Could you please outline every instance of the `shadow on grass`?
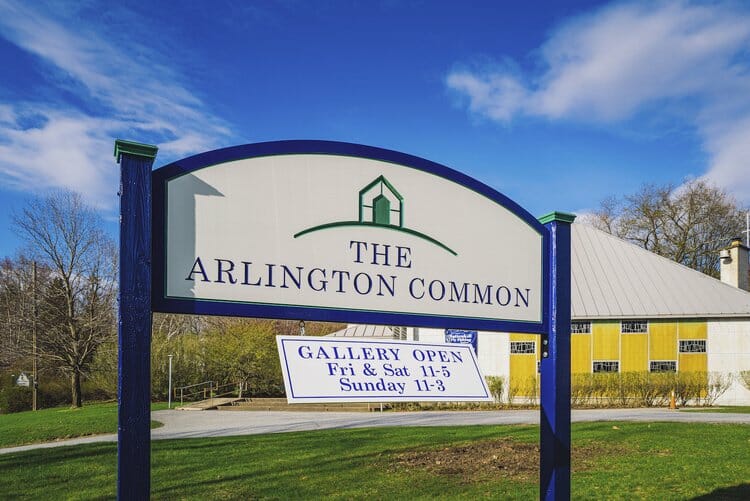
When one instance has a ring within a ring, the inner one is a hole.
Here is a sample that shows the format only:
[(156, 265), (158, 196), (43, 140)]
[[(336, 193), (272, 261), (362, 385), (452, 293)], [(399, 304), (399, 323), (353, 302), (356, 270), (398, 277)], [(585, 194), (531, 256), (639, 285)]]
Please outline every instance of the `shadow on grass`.
[(99, 461), (103, 458), (111, 458), (117, 451), (117, 443), (106, 442), (99, 444), (90, 444), (74, 446), (63, 446), (52, 449), (38, 449), (5, 454), (0, 457), (0, 469), (5, 466), (15, 466), (19, 460), (22, 460), (24, 465), (30, 467), (45, 466), (51, 463), (63, 463), (67, 461), (82, 459)]
[[(444, 447), (512, 435), (516, 428), (499, 429), (494, 427), (473, 431), (472, 436), (465, 436), (450, 429), (441, 429), (444, 435), (436, 439), (434, 429), (414, 429), (413, 435), (427, 435), (427, 439), (405, 439), (397, 433), (389, 433), (387, 429), (357, 429), (342, 435), (341, 431), (327, 430), (280, 435), (264, 435), (238, 438), (228, 437), (195, 440), (159, 441), (152, 448), (154, 462), (152, 492), (154, 498), (180, 497), (211, 490), (206, 487), (214, 486), (218, 492), (230, 492), (239, 497), (314, 497), (316, 492), (327, 492), (325, 482), (321, 483), (318, 479), (335, 479), (345, 485), (357, 485), (356, 475), (365, 475), (368, 479), (358, 489), (334, 491), (341, 497), (357, 497), (366, 492), (390, 492), (389, 478), (394, 476), (388, 469), (398, 453), (433, 449), (440, 452)], [(418, 469), (410, 473), (401, 473), (396, 480), (403, 481), (401, 477), (411, 475), (415, 481), (425, 480), (431, 473)], [(202, 466), (209, 456), (209, 463), (219, 461), (223, 466), (205, 473)], [(447, 477), (436, 483), (447, 489), (454, 479)], [(431, 496), (441, 490), (437, 488), (427, 491)], [(247, 450), (254, 450), (256, 454), (248, 454)], [(283, 455), (277, 455), (280, 450), (285, 451)], [(472, 489), (468, 484), (461, 488)]]
[[(301, 463), (292, 459), (280, 462), (274, 461), (269, 464), (259, 461), (244, 462), (241, 468), (228, 466), (218, 477), (214, 471), (212, 475), (196, 474), (195, 464), (171, 465), (168, 457), (162, 457), (159, 466), (152, 470), (153, 477), (172, 477), (166, 484), (163, 480), (152, 486), (152, 496), (156, 499), (173, 497), (188, 496), (192, 493), (206, 491), (205, 486), (221, 486), (242, 496), (265, 497), (274, 490), (271, 486), (284, 486), (279, 496), (308, 497), (312, 495), (311, 489), (318, 489), (315, 484), (307, 486), (297, 485), (296, 489), (293, 485), (310, 474), (310, 464), (314, 465), (315, 475), (327, 478), (333, 478), (341, 474), (341, 468), (360, 470), (380, 464), (383, 454), (379, 452), (365, 451), (360, 453), (350, 452), (344, 457), (310, 454), (309, 463)], [(237, 445), (232, 443), (212, 444), (212, 454), (231, 461), (237, 452)], [(194, 453), (204, 446), (191, 443), (188, 447), (180, 447), (179, 452), (181, 456), (187, 449)], [(163, 456), (167, 456), (171, 451), (165, 448)], [(175, 477), (181, 477), (176, 483)]]
[(692, 501), (708, 501), (731, 500), (750, 500), (750, 483), (744, 483), (735, 486), (720, 488), (704, 495), (692, 498)]

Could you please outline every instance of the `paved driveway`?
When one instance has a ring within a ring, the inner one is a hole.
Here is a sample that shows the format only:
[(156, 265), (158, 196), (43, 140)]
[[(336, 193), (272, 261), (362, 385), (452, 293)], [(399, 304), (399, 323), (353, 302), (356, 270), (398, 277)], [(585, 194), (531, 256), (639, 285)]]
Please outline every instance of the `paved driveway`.
[[(464, 411), (440, 412), (436, 411), (418, 412), (351, 413), (337, 412), (273, 412), (251, 411), (187, 411), (165, 410), (152, 412), (152, 419), (165, 423), (163, 427), (152, 430), (152, 440), (200, 437), (232, 436), (339, 428), (398, 426), (451, 426), (501, 424), (539, 424), (539, 410)], [(673, 411), (661, 409), (596, 409), (592, 410), (574, 410), (571, 417), (574, 422), (610, 421), (669, 422), (697, 422), (750, 424), (750, 414), (735, 414)], [(0, 454), (33, 449), (97, 442), (117, 441), (117, 434), (108, 434), (4, 449), (0, 449)]]

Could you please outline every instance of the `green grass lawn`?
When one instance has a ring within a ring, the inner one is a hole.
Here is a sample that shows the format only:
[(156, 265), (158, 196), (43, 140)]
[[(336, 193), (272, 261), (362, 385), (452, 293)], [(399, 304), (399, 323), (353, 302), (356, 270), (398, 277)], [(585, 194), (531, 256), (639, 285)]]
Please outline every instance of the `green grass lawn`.
[[(0, 415), (0, 447), (7, 447), (89, 435), (117, 432), (117, 404), (114, 402), (104, 403), (85, 404), (82, 408), (76, 409), (65, 407)], [(166, 403), (152, 404), (152, 410), (166, 409)], [(161, 425), (155, 421), (152, 421), (152, 428)]]
[(729, 406), (725, 407), (719, 407), (697, 408), (685, 408), (680, 411), (687, 412), (704, 412), (727, 413), (737, 413), (746, 414), (750, 413), (750, 406)]
[[(538, 443), (538, 426), (473, 426), (469, 427), (385, 428), (317, 431), (237, 437), (152, 441), (152, 498), (157, 499), (270, 499), (369, 498), (420, 499), (447, 498), (538, 499), (537, 456), (533, 446)], [(750, 427), (742, 425), (663, 423), (581, 423), (573, 425), (573, 454), (572, 499), (688, 499), (713, 493), (724, 499), (750, 499)], [(26, 499), (83, 499), (112, 498), (115, 494), (116, 443), (106, 443), (31, 451), (0, 456), (0, 491), (3, 497)], [(497, 456), (490, 445), (499, 438), (519, 451)], [(473, 456), (467, 467), (462, 451), (470, 450), (473, 443)], [(507, 469), (496, 466), (507, 460)]]

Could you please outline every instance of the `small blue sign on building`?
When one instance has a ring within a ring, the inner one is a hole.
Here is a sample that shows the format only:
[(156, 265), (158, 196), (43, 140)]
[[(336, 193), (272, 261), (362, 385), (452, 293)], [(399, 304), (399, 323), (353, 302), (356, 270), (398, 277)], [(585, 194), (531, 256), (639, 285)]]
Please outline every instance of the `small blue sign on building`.
[(478, 344), (477, 345), (478, 336), (476, 330), (447, 329), (445, 331), (445, 339), (446, 343), (467, 344), (472, 345), (475, 354), (477, 354)]

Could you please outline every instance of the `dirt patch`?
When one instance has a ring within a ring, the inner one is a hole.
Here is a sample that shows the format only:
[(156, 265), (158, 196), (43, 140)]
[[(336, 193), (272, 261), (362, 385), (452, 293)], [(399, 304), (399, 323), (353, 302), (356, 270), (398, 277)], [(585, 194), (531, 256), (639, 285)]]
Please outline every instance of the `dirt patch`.
[[(440, 476), (446, 476), (463, 483), (471, 483), (488, 479), (501, 477), (511, 480), (524, 482), (536, 480), (539, 474), (539, 444), (517, 442), (511, 439), (503, 438), (465, 444), (457, 444), (440, 449), (409, 451), (395, 455), (389, 467), (389, 471), (407, 474), (411, 471), (421, 471)], [(604, 455), (617, 455), (626, 451), (614, 450), (611, 444), (602, 444), (591, 444), (574, 448), (572, 456), (573, 471), (583, 471), (590, 468), (596, 463), (596, 459)]]

